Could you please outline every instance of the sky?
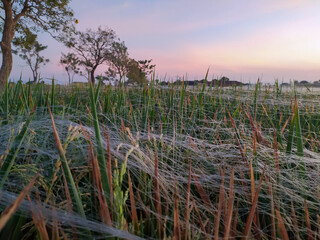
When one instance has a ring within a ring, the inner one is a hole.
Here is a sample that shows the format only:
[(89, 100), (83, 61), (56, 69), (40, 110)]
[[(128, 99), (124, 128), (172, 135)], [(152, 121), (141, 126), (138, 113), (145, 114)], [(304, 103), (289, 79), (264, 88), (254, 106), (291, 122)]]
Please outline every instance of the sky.
[[(210, 77), (217, 77), (226, 76), (233, 80), (254, 83), (259, 78), (264, 82), (272, 82), (276, 79), (286, 82), (293, 80), (300, 80), (315, 81), (320, 79), (320, 1), (314, 0), (175, 0), (73, 0), (70, 5), (79, 21), (77, 25), (78, 30), (96, 29), (100, 26), (107, 26), (113, 29), (128, 48), (130, 57), (137, 59), (152, 59), (156, 67), (156, 75), (161, 79), (172, 80), (182, 77), (189, 80), (200, 79), (204, 78), (206, 71), (210, 67)], [(48, 49), (42, 53), (50, 59), (50, 63), (41, 69), (41, 77), (46, 78), (54, 77), (61, 83), (67, 82), (67, 77), (62, 67), (58, 64), (62, 52), (67, 53), (68, 49), (53, 39), (47, 34), (43, 33), (38, 36), (41, 43), (48, 45)], [(27, 65), (19, 58), (15, 57), (12, 78), (18, 78), (21, 73), (24, 79), (32, 75)], [(106, 71), (107, 66), (100, 66), (98, 73)], [(77, 77), (76, 81), (86, 80), (82, 77)]]

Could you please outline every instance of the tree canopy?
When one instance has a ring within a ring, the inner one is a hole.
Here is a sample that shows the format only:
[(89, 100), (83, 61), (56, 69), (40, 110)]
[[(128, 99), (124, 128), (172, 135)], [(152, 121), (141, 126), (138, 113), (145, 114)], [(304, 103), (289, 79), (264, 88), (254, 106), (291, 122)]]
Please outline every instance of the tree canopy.
[(47, 59), (39, 54), (44, 50), (47, 49), (48, 46), (40, 44), (35, 38), (33, 42), (27, 41), (23, 43), (20, 44), (15, 52), (16, 53), (24, 60), (25, 60), (27, 64), (30, 68), (32, 72), (33, 76), (33, 82), (36, 83), (39, 79), (39, 70), (41, 65), (47, 65), (45, 64), (49, 62), (49, 59)]
[(79, 65), (83, 67), (88, 74), (88, 78), (93, 84), (95, 81), (95, 72), (98, 66), (99, 66), (107, 61), (107, 57), (114, 42), (118, 40), (115, 33), (112, 29), (105, 27), (100, 27), (95, 31), (91, 29), (88, 29), (84, 32), (79, 31), (75, 31), (71, 37), (64, 37), (60, 39), (72, 52), (79, 60)]
[(73, 28), (73, 24), (75, 20), (73, 17), (73, 11), (70, 9), (69, 4), (71, 0), (49, 0), (51, 1), (43, 0), (0, 0), (0, 29), (2, 37), (0, 44), (2, 52), (2, 63), (0, 71), (0, 87), (4, 87), (8, 77), (11, 73), (13, 64), (12, 55), (12, 42), (23, 42), (32, 34), (34, 34), (40, 31), (45, 31), (49, 33), (53, 36), (58, 36), (61, 32), (66, 33)]
[(153, 60), (141, 60), (137, 61), (134, 59), (130, 59), (129, 63), (127, 67), (128, 68), (127, 73), (128, 82), (131, 83), (135, 83), (142, 84), (147, 82), (147, 76), (151, 74), (154, 71), (155, 65), (152, 65), (151, 62)]
[(65, 71), (67, 72), (69, 84), (71, 84), (72, 81), (73, 83), (74, 75), (77, 74), (81, 73), (80, 69), (78, 65), (79, 63), (79, 59), (73, 53), (63, 54), (62, 52), (62, 55), (60, 59), (60, 65), (64, 66)]
[(108, 63), (108, 69), (105, 73), (106, 75), (106, 79), (116, 79), (118, 76), (120, 83), (126, 77), (128, 70), (128, 66), (130, 61), (128, 52), (127, 47), (126, 47), (124, 42), (114, 42), (111, 47), (110, 51), (106, 52), (106, 56), (105, 56)]

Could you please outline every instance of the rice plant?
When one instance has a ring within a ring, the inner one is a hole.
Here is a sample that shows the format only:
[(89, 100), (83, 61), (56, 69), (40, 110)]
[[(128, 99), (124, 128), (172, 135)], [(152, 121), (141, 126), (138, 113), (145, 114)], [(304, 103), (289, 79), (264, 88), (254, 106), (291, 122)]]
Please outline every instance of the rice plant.
[(307, 93), (302, 89), (280, 88), (277, 82), (272, 86), (264, 86), (259, 80), (255, 87), (245, 86), (223, 88), (220, 84), (208, 87), (206, 83), (198, 86), (176, 86), (160, 87), (154, 82), (142, 87), (110, 86), (77, 85), (63, 86), (55, 85), (53, 80), (52, 85), (36, 84), (8, 83), (5, 90), (0, 93), (0, 178), (1, 239), (93, 239), (97, 238), (130, 239), (284, 239), (315, 239), (320, 238), (320, 117), (319, 90), (315, 88)]

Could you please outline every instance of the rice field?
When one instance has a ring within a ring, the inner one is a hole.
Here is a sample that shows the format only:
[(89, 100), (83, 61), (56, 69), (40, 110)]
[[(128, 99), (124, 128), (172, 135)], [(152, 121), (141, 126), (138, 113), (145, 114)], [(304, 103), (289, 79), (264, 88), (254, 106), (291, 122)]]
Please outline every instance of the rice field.
[(205, 85), (191, 87), (170, 85), (164, 88), (156, 85), (154, 81), (142, 87), (87, 85), (56, 86), (53, 79), (52, 85), (11, 83), (0, 94), (0, 239), (215, 239), (320, 239), (320, 93), (319, 89), (283, 88), (276, 82), (271, 86), (265, 86), (258, 82), (254, 87), (246, 86), (224, 88), (218, 84), (209, 87)]

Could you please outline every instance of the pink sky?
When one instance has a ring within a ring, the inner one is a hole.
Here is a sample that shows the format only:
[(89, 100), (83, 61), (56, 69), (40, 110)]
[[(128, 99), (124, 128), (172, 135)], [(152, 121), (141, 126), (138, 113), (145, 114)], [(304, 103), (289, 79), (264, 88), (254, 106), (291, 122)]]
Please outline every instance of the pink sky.
[[(130, 56), (137, 59), (152, 59), (156, 65), (157, 75), (161, 78), (166, 77), (173, 79), (179, 76), (188, 75), (188, 79), (202, 79), (209, 66), (211, 75), (218, 76), (226, 75), (232, 79), (255, 82), (259, 76), (266, 82), (273, 82), (276, 77), (287, 82), (294, 79), (313, 81), (320, 80), (320, 1), (312, 0), (268, 0), (255, 1), (249, 0), (237, 1), (227, 0), (223, 1), (219, 0), (117, 0), (106, 1), (102, 0), (74, 0), (71, 5), (79, 21), (78, 28), (82, 30), (105, 25), (111, 27), (126, 44), (129, 50)], [(63, 46), (43, 34), (39, 39), (49, 46), (45, 53), (52, 61), (42, 71), (42, 77), (51, 77), (55, 75), (61, 82), (65, 82), (66, 76), (58, 63), (61, 53), (67, 51)], [(30, 71), (21, 60), (16, 58), (13, 76), (30, 76)], [(101, 66), (100, 73), (105, 70), (107, 66)]]

